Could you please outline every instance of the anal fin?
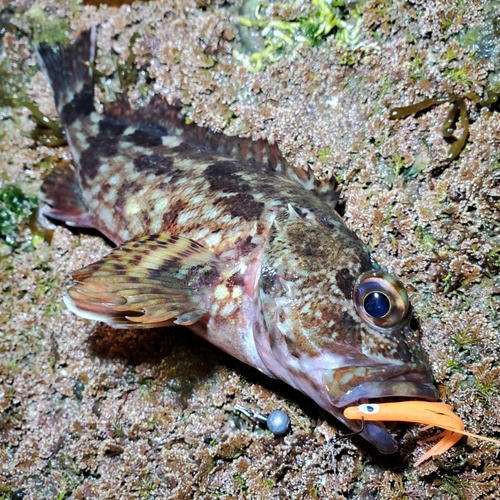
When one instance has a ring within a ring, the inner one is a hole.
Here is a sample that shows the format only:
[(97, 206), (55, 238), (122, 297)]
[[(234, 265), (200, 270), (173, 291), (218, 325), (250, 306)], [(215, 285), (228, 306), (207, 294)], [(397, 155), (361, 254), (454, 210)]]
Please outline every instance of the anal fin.
[(114, 250), (102, 260), (73, 273), (74, 284), (68, 291), (64, 301), (71, 311), (85, 318), (103, 321), (116, 328), (149, 328), (176, 324), (191, 325), (200, 319), (209, 312), (213, 288), (220, 278), (223, 265), (220, 259), (213, 253), (189, 238), (167, 234), (143, 237), (129, 242)]
[(64, 162), (56, 166), (52, 171), (45, 179), (40, 190), (39, 197), (41, 204), (41, 213), (45, 216), (67, 223), (68, 225), (80, 227), (92, 227), (86, 206), (83, 201), (80, 184), (75, 167), (71, 162)]

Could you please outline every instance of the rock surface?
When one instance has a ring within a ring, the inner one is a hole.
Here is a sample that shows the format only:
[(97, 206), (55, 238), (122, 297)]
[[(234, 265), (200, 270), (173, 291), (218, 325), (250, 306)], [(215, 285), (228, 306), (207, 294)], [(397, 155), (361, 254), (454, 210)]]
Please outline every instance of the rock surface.
[[(389, 107), (408, 105), (432, 96), (494, 93), (500, 64), (496, 42), (498, 2), (367, 0), (361, 7), (355, 44), (341, 45), (333, 33), (315, 46), (285, 45), (277, 62), (265, 61), (261, 71), (251, 72), (232, 56), (234, 50), (244, 51), (238, 31), (238, 5), (200, 0), (136, 2), (119, 7), (86, 5), (73, 1), (0, 0), (0, 188), (14, 182), (34, 194), (53, 161), (70, 158), (67, 148), (37, 145), (26, 133), (35, 127), (26, 108), (8, 103), (18, 90), (54, 119), (56, 115), (49, 88), (36, 67), (32, 41), (76, 37), (81, 30), (98, 25), (99, 69), (107, 74), (129, 56), (131, 35), (139, 35), (133, 47), (141, 83), (128, 94), (137, 106), (151, 89), (182, 105), (190, 120), (218, 131), (277, 141), (290, 162), (332, 173), (342, 186), (342, 211), (347, 222), (371, 248), (380, 264), (402, 279), (408, 290), (443, 401), (451, 404), (470, 432), (500, 437), (500, 334), (498, 313), (500, 298), (500, 113), (466, 100), (471, 131), (465, 149), (454, 162), (446, 163), (449, 145), (440, 132), (451, 105), (443, 104), (399, 120), (389, 120)], [(417, 444), (423, 434), (416, 426), (395, 428), (403, 443), (399, 456), (382, 457), (355, 440), (341, 439), (345, 430), (303, 396), (224, 355), (185, 330), (117, 331), (75, 317), (65, 310), (60, 297), (69, 281), (69, 272), (97, 260), (110, 249), (98, 235), (58, 226), (51, 241), (32, 245), (27, 227), (19, 235), (20, 244), (0, 261), (0, 499), (227, 498), (272, 499), (497, 498), (500, 471), (499, 448), (492, 444), (464, 439), (450, 451), (416, 469), (411, 466), (430, 444)], [(292, 431), (279, 439), (232, 411), (236, 402), (265, 413), (281, 408), (291, 416)], [(106, 102), (120, 89), (117, 78), (99, 87), (97, 98)], [(313, 8), (308, 2), (298, 2), (287, 17), (307, 16)]]

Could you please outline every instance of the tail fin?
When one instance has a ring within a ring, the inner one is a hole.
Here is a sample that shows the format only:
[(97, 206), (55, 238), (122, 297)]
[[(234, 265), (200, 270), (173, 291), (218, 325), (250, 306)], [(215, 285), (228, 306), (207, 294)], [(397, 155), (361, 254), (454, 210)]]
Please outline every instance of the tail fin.
[[(88, 31), (82, 32), (74, 44), (70, 46), (65, 46), (61, 44), (50, 45), (46, 43), (39, 44), (36, 49), (38, 63), (50, 84), (54, 95), (56, 106), (64, 126), (68, 126), (78, 117), (87, 116), (94, 110), (93, 99), (93, 74), (91, 68), (95, 59), (96, 35), (95, 26)], [(90, 67), (84, 66), (83, 61), (87, 62)]]

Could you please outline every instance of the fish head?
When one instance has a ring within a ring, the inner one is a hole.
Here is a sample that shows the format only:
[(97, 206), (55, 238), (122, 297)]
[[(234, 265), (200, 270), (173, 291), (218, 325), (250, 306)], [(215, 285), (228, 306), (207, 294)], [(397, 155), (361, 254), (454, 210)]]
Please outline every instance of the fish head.
[(318, 404), (374, 445), (383, 453), (389, 454), (398, 450), (395, 439), (381, 422), (362, 422), (346, 419), (342, 413), (346, 407), (369, 402), (410, 399), (436, 400), (438, 396), (427, 357), (419, 342), (418, 334), (410, 326), (412, 315), (408, 296), (401, 282), (381, 269), (370, 257), (368, 250), (333, 211), (328, 214), (288, 207), (277, 214), (264, 248), (259, 291), (265, 326), (256, 335), (256, 343), (260, 356), (273, 374), (314, 399)]

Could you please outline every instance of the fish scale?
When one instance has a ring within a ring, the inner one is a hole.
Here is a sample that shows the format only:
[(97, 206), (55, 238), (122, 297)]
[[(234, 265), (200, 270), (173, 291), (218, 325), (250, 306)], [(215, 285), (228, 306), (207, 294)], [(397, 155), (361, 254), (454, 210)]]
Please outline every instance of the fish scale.
[(348, 228), (334, 209), (338, 195), (333, 178), (317, 179), (312, 172), (287, 164), (276, 145), (218, 134), (185, 122), (177, 109), (158, 97), (137, 111), (123, 99), (106, 106), (102, 115), (93, 108), (92, 69), (95, 52), (95, 29), (84, 32), (71, 47), (40, 45), (37, 50), (39, 63), (51, 85), (75, 164), (53, 171), (44, 182), (40, 195), (42, 215), (74, 226), (95, 228), (119, 246), (102, 260), (73, 273), (73, 283), (64, 300), (69, 309), (84, 318), (105, 322), (116, 328), (146, 328), (182, 324), (220, 348), (271, 377), (281, 379), (307, 395), (386, 454), (397, 450), (397, 442), (381, 422), (366, 422), (364, 426), (343, 416), (344, 407), (381, 398), (437, 400), (428, 360), (410, 327), (411, 311), (406, 292), (399, 281), (379, 268), (360, 239)]

